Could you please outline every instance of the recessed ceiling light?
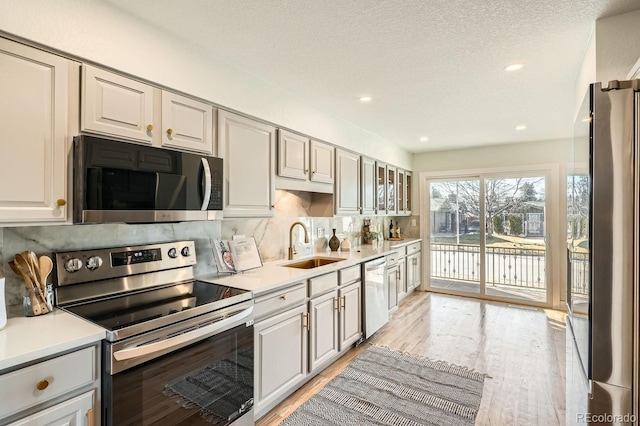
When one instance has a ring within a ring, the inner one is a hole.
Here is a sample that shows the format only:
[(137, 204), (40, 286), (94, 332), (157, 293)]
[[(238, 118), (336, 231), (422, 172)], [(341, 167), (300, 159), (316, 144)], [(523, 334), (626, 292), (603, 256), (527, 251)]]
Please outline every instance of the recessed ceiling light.
[(527, 128), (526, 125), (522, 124), (515, 126), (515, 130), (520, 131), (525, 130)]
[(429, 138), (425, 136), (419, 138), (420, 142), (428, 142)]
[(372, 99), (372, 97), (368, 96), (363, 96), (358, 99), (362, 102), (370, 102)]
[(520, 63), (513, 63), (515, 64), (511, 64), (504, 67), (504, 70), (509, 72), (510, 71), (516, 71), (522, 69), (524, 66), (524, 64)]

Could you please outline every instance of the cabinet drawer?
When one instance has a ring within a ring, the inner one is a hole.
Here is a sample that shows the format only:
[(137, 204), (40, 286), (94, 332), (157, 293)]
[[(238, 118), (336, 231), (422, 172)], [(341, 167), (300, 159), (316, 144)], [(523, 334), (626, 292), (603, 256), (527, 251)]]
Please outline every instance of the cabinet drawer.
[(359, 264), (354, 266), (340, 270), (339, 273), (339, 284), (344, 285), (352, 283), (361, 280), (361, 265)]
[(413, 243), (407, 246), (407, 250), (406, 254), (409, 255), (420, 251), (421, 249), (421, 242), (415, 242), (417, 243)]
[(281, 290), (269, 294), (255, 299), (254, 306), (254, 315), (256, 319), (285, 309), (300, 304), (306, 300), (306, 289), (304, 283), (300, 283), (300, 284)]
[(14, 414), (33, 406), (92, 383), (96, 378), (96, 348), (93, 346), (52, 359), (0, 376), (0, 418)]
[(404, 247), (401, 249), (397, 249), (392, 252), (386, 256), (387, 262), (387, 266), (392, 266), (397, 264), (400, 258), (404, 257), (405, 256), (405, 252)]
[(309, 279), (309, 293), (310, 297), (320, 294), (337, 287), (338, 283), (338, 276), (337, 272), (333, 272), (328, 274), (316, 277)]

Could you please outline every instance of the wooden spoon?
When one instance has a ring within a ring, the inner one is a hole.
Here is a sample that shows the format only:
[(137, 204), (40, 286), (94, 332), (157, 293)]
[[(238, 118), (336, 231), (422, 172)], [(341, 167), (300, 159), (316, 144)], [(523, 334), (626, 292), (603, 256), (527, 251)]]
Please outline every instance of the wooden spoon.
[(14, 261), (10, 261), (9, 264), (14, 273), (22, 277), (29, 293), (29, 296), (34, 315), (40, 315), (42, 312), (40, 304), (35, 294), (34, 290), (33, 285), (30, 279), (19, 267)]
[[(46, 305), (46, 299), (38, 283), (38, 279), (33, 268), (28, 260), (28, 254), (26, 258), (21, 252), (14, 257), (14, 262), (18, 268), (24, 275), (23, 280), (26, 276), (25, 282), (28, 287), (30, 283), (35, 294), (34, 295), (38, 303), (40, 313), (47, 313), (49, 311)], [(34, 314), (39, 315), (36, 311), (34, 306)]]
[(46, 293), (47, 279), (51, 272), (53, 268), (53, 264), (52, 259), (47, 256), (40, 256), (38, 260), (39, 266), (40, 280), (43, 287), (44, 285), (44, 290)]
[(41, 282), (41, 276), (38, 257), (36, 255), (33, 251), (27, 251), (27, 258), (32, 269), (34, 273), (32, 277), (34, 281), (38, 286), (44, 298), (46, 295), (46, 283)]

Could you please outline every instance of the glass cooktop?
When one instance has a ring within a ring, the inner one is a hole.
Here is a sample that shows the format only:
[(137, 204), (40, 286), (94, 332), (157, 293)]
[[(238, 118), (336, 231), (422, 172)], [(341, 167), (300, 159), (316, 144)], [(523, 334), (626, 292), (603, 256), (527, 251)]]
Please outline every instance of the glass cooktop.
[[(135, 328), (145, 331), (164, 325), (175, 323), (185, 319), (238, 303), (251, 298), (250, 292), (243, 290), (200, 281), (189, 282), (171, 285), (90, 302), (62, 308), (113, 332), (121, 330)], [(115, 333), (131, 335), (136, 333)], [(134, 327), (139, 325), (143, 327)]]

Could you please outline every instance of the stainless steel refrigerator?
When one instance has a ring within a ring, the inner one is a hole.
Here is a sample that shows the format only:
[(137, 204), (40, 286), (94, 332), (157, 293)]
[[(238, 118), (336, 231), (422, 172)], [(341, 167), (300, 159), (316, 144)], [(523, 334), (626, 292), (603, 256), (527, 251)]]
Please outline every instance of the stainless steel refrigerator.
[(572, 154), (568, 169), (567, 308), (567, 424), (638, 424), (638, 371), (639, 285), (638, 278), (639, 256), (639, 195), (640, 101), (640, 80), (610, 82), (605, 88), (601, 83), (591, 84), (581, 110), (576, 120)]

